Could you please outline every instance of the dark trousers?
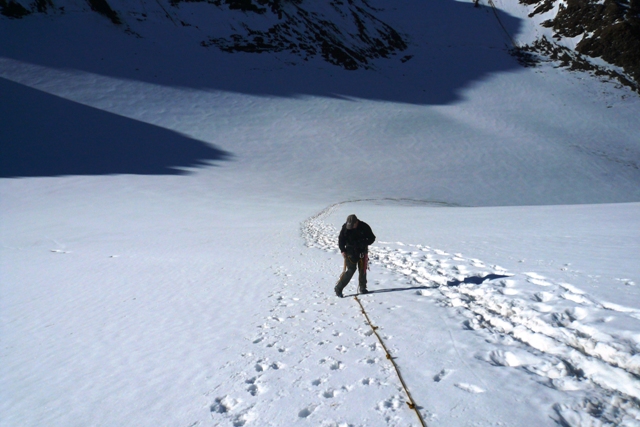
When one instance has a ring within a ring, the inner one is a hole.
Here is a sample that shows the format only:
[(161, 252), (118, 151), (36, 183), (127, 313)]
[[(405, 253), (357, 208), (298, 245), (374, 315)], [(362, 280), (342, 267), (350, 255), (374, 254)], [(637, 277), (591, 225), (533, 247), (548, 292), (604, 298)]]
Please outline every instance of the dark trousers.
[(354, 258), (347, 256), (345, 259), (346, 269), (340, 277), (336, 285), (335, 290), (338, 293), (342, 293), (343, 289), (347, 286), (354, 274), (357, 267), (359, 274), (359, 287), (358, 291), (361, 292), (367, 289), (366, 286), (367, 285), (366, 270), (364, 259), (360, 258)]

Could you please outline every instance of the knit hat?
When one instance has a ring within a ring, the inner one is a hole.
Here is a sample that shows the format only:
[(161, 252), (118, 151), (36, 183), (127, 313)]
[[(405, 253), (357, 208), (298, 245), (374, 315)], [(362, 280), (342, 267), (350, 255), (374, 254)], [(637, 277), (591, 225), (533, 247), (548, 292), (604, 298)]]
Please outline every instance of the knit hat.
[(355, 224), (359, 221), (355, 214), (352, 214), (348, 216), (346, 222), (346, 228), (350, 230), (350, 229), (354, 228)]

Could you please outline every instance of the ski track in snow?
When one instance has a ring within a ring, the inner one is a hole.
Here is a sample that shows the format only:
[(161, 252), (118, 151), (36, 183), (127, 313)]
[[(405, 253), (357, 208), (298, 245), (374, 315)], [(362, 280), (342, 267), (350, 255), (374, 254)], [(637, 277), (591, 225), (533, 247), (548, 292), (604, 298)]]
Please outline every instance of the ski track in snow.
[[(378, 242), (370, 247), (370, 261), (406, 277), (414, 284), (417, 294), (433, 298), (442, 305), (456, 308), (465, 319), (463, 323), (466, 328), (484, 333), (507, 335), (525, 345), (526, 352), (511, 352), (495, 351), (487, 356), (487, 362), (497, 365), (522, 369), (539, 377), (551, 387), (561, 391), (592, 390), (591, 397), (578, 401), (574, 405), (556, 404), (553, 408), (561, 424), (569, 426), (600, 425), (640, 426), (640, 358), (638, 337), (629, 338), (631, 334), (613, 336), (599, 329), (597, 325), (608, 321), (612, 314), (630, 316), (640, 320), (640, 310), (597, 300), (572, 284), (558, 283), (534, 272), (514, 274), (497, 265), (487, 265), (479, 260), (418, 244)], [(342, 203), (336, 203), (302, 223), (302, 234), (308, 246), (336, 253), (338, 229), (324, 222)], [(474, 385), (460, 383), (455, 386), (471, 393), (480, 393), (485, 391)], [(433, 381), (439, 381), (449, 374), (443, 370)]]

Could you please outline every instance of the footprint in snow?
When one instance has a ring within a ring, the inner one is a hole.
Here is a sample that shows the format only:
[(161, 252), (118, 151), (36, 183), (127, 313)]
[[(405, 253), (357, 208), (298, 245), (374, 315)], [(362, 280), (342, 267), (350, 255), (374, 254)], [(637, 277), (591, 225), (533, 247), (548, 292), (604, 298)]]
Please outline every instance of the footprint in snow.
[(545, 287), (549, 287), (553, 285), (552, 284), (544, 280), (535, 278), (529, 278), (528, 281), (529, 282), (536, 285)]
[(589, 313), (590, 312), (583, 308), (579, 307), (573, 307), (575, 308), (570, 308), (565, 310), (565, 312), (569, 317), (572, 320), (582, 320), (586, 318), (589, 314)]
[(532, 305), (532, 308), (536, 311), (540, 312), (541, 313), (549, 313), (553, 311), (555, 307), (545, 304), (541, 303), (537, 303)]
[(257, 373), (258, 372), (264, 372), (266, 369), (268, 365), (264, 364), (264, 362), (262, 361), (257, 362), (254, 367)]
[(228, 396), (223, 397), (219, 397), (215, 399), (214, 403), (210, 407), (210, 412), (215, 413), (224, 414), (230, 412), (241, 402)]
[(533, 284), (540, 286), (548, 287), (553, 285), (547, 281), (546, 282), (546, 277), (543, 276), (536, 273), (531, 272), (524, 273), (524, 275), (528, 277), (527, 281)]
[(327, 358), (324, 358), (319, 361), (320, 366), (321, 365), (326, 365), (328, 366), (330, 370), (339, 370), (344, 369), (344, 364), (341, 362), (334, 359), (330, 357)]
[(256, 395), (260, 394), (261, 390), (260, 386), (257, 384), (251, 384), (251, 385), (247, 387), (247, 391), (253, 396), (258, 396)]
[(378, 360), (377, 358), (366, 358), (368, 359), (364, 359), (364, 363), (371, 365), (375, 364), (379, 361)]
[(334, 398), (338, 393), (336, 390), (330, 389), (329, 390), (325, 390), (325, 391), (321, 393), (321, 397), (328, 398)]
[(566, 283), (560, 283), (559, 285), (563, 288), (572, 293), (582, 295), (586, 293), (582, 290), (570, 284)]
[(570, 377), (565, 378), (551, 379), (550, 382), (553, 388), (563, 391), (577, 391), (586, 389), (591, 386), (585, 381), (580, 381)]
[(317, 407), (317, 405), (309, 405), (309, 406), (299, 411), (298, 416), (300, 418), (306, 418), (310, 416), (315, 410)]
[(486, 391), (485, 390), (475, 385), (466, 383), (456, 383), (455, 386), (467, 392), (475, 394), (483, 393)]
[(550, 293), (546, 292), (538, 292), (533, 295), (533, 296), (536, 301), (541, 302), (547, 302), (553, 299), (554, 295)]
[(394, 396), (384, 401), (379, 402), (377, 406), (377, 410), (381, 412), (395, 411), (403, 407), (402, 399), (398, 396)]
[(279, 370), (284, 368), (285, 366), (285, 365), (279, 362), (273, 362), (269, 367), (274, 370)]
[(433, 379), (435, 382), (439, 382), (441, 381), (450, 375), (453, 371), (454, 370), (446, 369), (442, 369), (439, 373), (434, 376)]
[(517, 356), (512, 353), (508, 351), (503, 351), (498, 350), (492, 351), (489, 355), (489, 359), (493, 364), (498, 366), (515, 367), (519, 366), (522, 364), (520, 360)]
[(526, 370), (537, 375), (551, 379), (560, 379), (568, 376), (569, 374), (567, 369), (567, 365), (561, 361), (556, 363), (553, 363), (549, 361), (542, 361), (536, 364), (529, 364), (524, 367)]
[(592, 303), (591, 302), (581, 295), (572, 293), (573, 292), (567, 292), (560, 295), (564, 299), (574, 302), (578, 304), (590, 305)]
[(504, 280), (500, 280), (499, 283), (502, 287), (509, 288), (513, 287), (516, 285), (516, 281), (511, 279), (502, 279)]
[(339, 370), (344, 369), (344, 366), (341, 361), (340, 363), (339, 361), (330, 365), (330, 369), (333, 370)]

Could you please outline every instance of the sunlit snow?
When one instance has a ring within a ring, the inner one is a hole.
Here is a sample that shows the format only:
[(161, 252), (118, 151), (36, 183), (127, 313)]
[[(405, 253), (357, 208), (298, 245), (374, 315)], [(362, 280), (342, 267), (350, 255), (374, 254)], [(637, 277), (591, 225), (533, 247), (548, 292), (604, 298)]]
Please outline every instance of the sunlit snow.
[[(410, 38), (413, 60), (380, 59), (373, 70), (346, 71), (318, 60), (289, 64), (284, 56), (230, 54), (191, 44), (180, 28), (149, 24), (144, 38), (129, 36), (99, 15), (72, 14), (0, 20), (0, 242), (0, 426), (419, 426), (396, 373), (355, 300), (355, 279), (339, 300), (332, 290), (343, 266), (336, 233), (351, 212), (370, 224), (378, 239), (370, 249), (369, 295), (358, 296), (404, 378), (428, 426), (504, 425), (537, 426), (640, 425), (640, 139), (640, 99), (636, 93), (589, 75), (554, 68), (552, 63), (524, 69), (507, 53), (506, 37), (491, 11), (468, 2), (408, 2), (372, 2), (381, 17)], [(515, 36), (526, 40), (538, 27), (526, 21), (527, 7), (497, 3)]]

